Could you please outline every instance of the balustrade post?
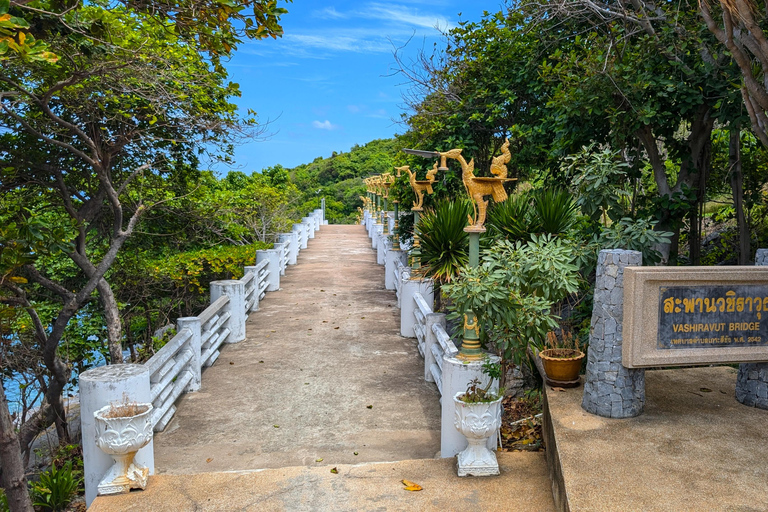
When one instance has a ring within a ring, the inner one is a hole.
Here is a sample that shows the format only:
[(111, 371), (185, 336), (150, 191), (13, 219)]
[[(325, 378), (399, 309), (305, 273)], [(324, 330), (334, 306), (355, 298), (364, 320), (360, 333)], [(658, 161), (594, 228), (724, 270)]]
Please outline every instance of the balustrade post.
[(390, 247), (391, 243), (388, 236), (382, 233), (383, 234), (378, 235), (377, 248), (377, 264), (381, 265), (385, 265), (386, 261), (386, 254)]
[[(94, 368), (81, 373), (79, 377), (80, 415), (83, 452), (85, 495), (86, 507), (90, 506), (97, 495), (97, 487), (106, 473), (114, 464), (112, 457), (101, 450), (96, 444), (96, 425), (94, 413), (100, 409), (112, 403), (118, 404), (126, 401), (140, 403), (152, 403), (149, 370), (145, 365), (133, 364), (117, 364)], [(150, 475), (154, 474), (153, 441), (137, 452), (135, 459), (136, 463), (149, 468)]]
[(315, 233), (314, 235), (315, 230), (314, 228), (315, 218), (312, 216), (302, 217), (302, 222), (307, 224), (307, 234), (309, 239), (314, 239), (315, 237)]
[(404, 337), (411, 338), (416, 337), (414, 329), (416, 321), (414, 312), (417, 307), (414, 298), (415, 293), (420, 293), (431, 310), (434, 304), (433, 283), (431, 279), (404, 279), (401, 286), (400, 303), (400, 325), (400, 335)]
[(269, 250), (256, 250), (256, 262), (257, 264), (264, 260), (268, 260), (266, 267), (269, 273), (267, 277), (267, 286), (266, 291), (275, 291), (279, 290), (280, 284), (280, 264), (278, 251), (273, 249)]
[(395, 272), (398, 267), (398, 263), (405, 265), (405, 261), (407, 257), (407, 253), (401, 250), (397, 250), (389, 248), (386, 252), (385, 261), (385, 289), (390, 290), (396, 290), (396, 282), (397, 276), (395, 276)]
[(244, 283), (238, 280), (221, 280), (210, 282), (210, 292), (211, 304), (222, 296), (226, 296), (230, 299), (226, 310), (231, 314), (227, 326), (231, 332), (225, 342), (228, 343), (237, 343), (244, 340), (246, 336), (245, 327), (246, 316), (245, 311), (245, 306)]
[(185, 388), (184, 392), (197, 392), (201, 387), (202, 350), (201, 349), (201, 323), (199, 317), (183, 317), (177, 319), (177, 333), (185, 329), (189, 329), (191, 333), (190, 339), (187, 344), (193, 355), (187, 364), (186, 369), (194, 376)]
[(307, 248), (307, 234), (306, 236), (307, 229), (305, 223), (297, 223), (293, 225), (292, 230), (298, 234), (299, 244), (299, 249), (302, 250)]
[(254, 312), (259, 310), (259, 277), (256, 266), (244, 266), (244, 274), (252, 273), (254, 274), (253, 283), (254, 288), (253, 301), (250, 312)]
[(432, 351), (432, 346), (439, 343), (432, 329), (434, 325), (441, 325), (444, 329), (446, 325), (445, 314), (437, 313), (431, 313), (425, 316), (425, 334), (424, 357), (424, 377), (427, 382), (435, 382), (434, 378), (431, 371), (431, 366), (436, 363), (434, 355)]
[(297, 261), (298, 251), (298, 234), (294, 232), (289, 233), (283, 233), (278, 235), (278, 241), (283, 243), (287, 243), (289, 247), (287, 265), (296, 265)]
[(284, 255), (285, 249), (285, 243), (278, 242), (273, 244), (273, 250), (278, 251), (279, 259), (279, 271), (281, 276), (284, 276), (285, 274), (287, 260)]

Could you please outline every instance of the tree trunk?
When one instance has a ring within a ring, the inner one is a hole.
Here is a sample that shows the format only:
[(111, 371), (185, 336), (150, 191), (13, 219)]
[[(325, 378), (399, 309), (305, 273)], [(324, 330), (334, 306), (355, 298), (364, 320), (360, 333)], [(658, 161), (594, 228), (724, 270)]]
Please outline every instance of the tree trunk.
[(5, 491), (11, 512), (34, 512), (27, 486), (18, 438), (15, 432), (15, 428), (11, 418), (2, 382), (0, 382), (0, 485)]
[(751, 253), (750, 244), (750, 236), (745, 215), (743, 201), (743, 177), (740, 156), (740, 125), (735, 125), (730, 129), (729, 152), (729, 159), (730, 177), (739, 236), (739, 248), (738, 265), (748, 265)]
[(119, 364), (123, 362), (122, 349), (122, 330), (118, 304), (109, 283), (102, 277), (97, 286), (101, 305), (103, 309), (108, 336), (108, 342), (111, 364)]

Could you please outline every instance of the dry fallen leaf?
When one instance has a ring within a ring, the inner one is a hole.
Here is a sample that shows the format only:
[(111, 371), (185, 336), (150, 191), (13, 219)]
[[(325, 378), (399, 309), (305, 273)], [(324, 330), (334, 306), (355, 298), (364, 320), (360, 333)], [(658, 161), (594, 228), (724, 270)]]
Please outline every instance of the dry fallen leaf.
[(214, 458), (207, 458), (206, 461), (206, 463), (210, 463), (213, 459)]
[(352, 453), (356, 456), (358, 455), (358, 452), (356, 451)]
[(366, 408), (368, 409), (372, 409), (373, 406), (371, 405), (367, 405)]
[(561, 392), (565, 392), (566, 390), (564, 388), (560, 387), (553, 387), (552, 389), (555, 391)]
[(418, 484), (415, 483), (408, 480), (402, 480), (402, 483), (406, 486), (403, 490), (412, 491), (421, 491), (422, 487)]
[(322, 462), (323, 460), (323, 458), (319, 458), (314, 462)]
[(230, 361), (229, 363), (230, 365), (234, 365), (234, 362)]
[(279, 428), (279, 425), (273, 425), (274, 428)]
[(333, 329), (338, 329), (341, 327), (338, 326)]
[(330, 472), (333, 474), (338, 474), (338, 471), (336, 467), (335, 467), (330, 470)]

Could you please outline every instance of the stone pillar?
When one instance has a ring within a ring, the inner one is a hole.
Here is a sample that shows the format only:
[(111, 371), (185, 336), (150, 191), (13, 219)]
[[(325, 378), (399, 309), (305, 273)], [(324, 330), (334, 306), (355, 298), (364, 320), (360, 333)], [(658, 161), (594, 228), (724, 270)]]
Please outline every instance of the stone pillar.
[(398, 262), (404, 266), (407, 255), (406, 251), (388, 249), (386, 252), (385, 261), (385, 288), (388, 290), (395, 290), (396, 286), (395, 282), (397, 278), (395, 272), (398, 266)]
[[(470, 381), (476, 378), (480, 380), (483, 386), (487, 384), (489, 376), (482, 372), (482, 367), (485, 361), (466, 361), (451, 357), (444, 356), (442, 369), (441, 428), (441, 441), (440, 458), (446, 458), (453, 457), (466, 448), (468, 444), (466, 438), (454, 427), (455, 409), (453, 398), (458, 392), (465, 392)], [(489, 438), (487, 447), (492, 450), (496, 447), (498, 434)], [(492, 362), (500, 363), (500, 357), (491, 354), (487, 354)], [(498, 391), (498, 381), (490, 389)]]
[(279, 256), (279, 267), (280, 275), (284, 277), (287, 265), (287, 258), (285, 255), (285, 247), (286, 243), (278, 242), (273, 244), (273, 250), (277, 251)]
[(307, 248), (307, 238), (306, 233), (307, 231), (305, 223), (298, 223), (293, 225), (293, 231), (298, 234), (299, 244), (299, 249), (302, 250)]
[(275, 291), (279, 290), (280, 278), (280, 267), (278, 251), (273, 249), (269, 250), (256, 250), (256, 262), (257, 264), (266, 259), (268, 262), (265, 269), (269, 271), (269, 275), (267, 277), (267, 286), (266, 291)]
[(228, 311), (230, 315), (227, 326), (231, 332), (224, 343), (237, 343), (244, 340), (246, 336), (245, 324), (246, 320), (245, 304), (244, 283), (238, 280), (221, 280), (210, 282), (210, 297), (212, 303), (222, 296), (226, 296), (229, 298)]
[(257, 268), (256, 266), (244, 266), (244, 274), (253, 273), (254, 277), (253, 283), (254, 289), (253, 299), (254, 299), (250, 312), (254, 312), (259, 310), (259, 282)]
[(187, 344), (193, 355), (185, 368), (193, 375), (192, 379), (185, 388), (183, 392), (197, 392), (201, 387), (201, 370), (202, 366), (201, 339), (201, 322), (199, 317), (183, 317), (177, 319), (177, 333), (188, 328), (191, 332), (191, 336)]
[(434, 354), (432, 352), (432, 346), (439, 343), (432, 329), (433, 325), (440, 325), (445, 328), (446, 323), (444, 314), (438, 313), (429, 313), (425, 319), (425, 334), (424, 357), (424, 377), (427, 382), (435, 382), (434, 378), (431, 371), (431, 366), (436, 363)]
[(590, 340), (582, 406), (586, 411), (601, 416), (611, 418), (625, 418), (637, 416), (642, 413), (645, 401), (645, 369), (629, 369), (622, 366), (623, 282), (624, 268), (628, 266), (640, 266), (642, 262), (642, 252), (613, 249), (600, 251), (598, 259)]
[[(737, 379), (735, 394), (737, 401), (745, 405), (762, 409), (768, 409), (768, 363), (740, 363)], [(755, 266), (761, 266), (768, 265), (768, 249), (758, 249), (755, 258)]]
[[(96, 428), (94, 412), (112, 403), (121, 403), (125, 400), (130, 402), (151, 403), (150, 377), (149, 370), (145, 365), (129, 364), (118, 364), (94, 368), (81, 373), (79, 377), (80, 411), (84, 466), (84, 478), (86, 506), (90, 505), (96, 497), (98, 484), (112, 466), (114, 462), (111, 456), (101, 451), (96, 444)], [(153, 441), (137, 452), (135, 460), (138, 464), (148, 467), (150, 474), (154, 474), (154, 464)]]
[(416, 307), (414, 296), (416, 293), (420, 293), (431, 310), (434, 304), (433, 283), (431, 279), (407, 279), (402, 282), (400, 298), (400, 318), (401, 322), (400, 331), (400, 335), (404, 337), (411, 338), (416, 337), (414, 327), (416, 320), (414, 314)]
[(289, 233), (278, 234), (278, 241), (288, 245), (288, 256), (287, 265), (296, 265), (299, 249), (298, 234), (294, 232)]
[(391, 248), (391, 244), (388, 235), (380, 234), (377, 243), (377, 264), (381, 265), (385, 265), (385, 260), (387, 251)]

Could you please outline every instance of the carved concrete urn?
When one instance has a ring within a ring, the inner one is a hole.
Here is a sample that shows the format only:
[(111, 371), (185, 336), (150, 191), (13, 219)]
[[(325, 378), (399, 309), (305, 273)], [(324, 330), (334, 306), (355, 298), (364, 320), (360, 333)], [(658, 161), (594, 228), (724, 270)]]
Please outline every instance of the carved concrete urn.
[(501, 404), (503, 396), (492, 402), (465, 403), (460, 398), (465, 392), (459, 392), (453, 397), (455, 404), (455, 413), (454, 424), (458, 431), (464, 435), (468, 442), (468, 447), (457, 455), (458, 467), (458, 476), (491, 476), (500, 474), (496, 454), (487, 448), (488, 439), (496, 433), (501, 424)]
[(149, 473), (149, 468), (134, 463), (134, 458), (137, 452), (151, 441), (153, 436), (153, 426), (151, 420), (151, 415), (153, 407), (151, 403), (141, 403), (117, 406), (105, 406), (94, 413), (96, 424), (96, 443), (99, 448), (114, 459), (115, 463), (104, 476), (97, 489), (99, 495), (126, 493), (133, 489), (145, 489)]

